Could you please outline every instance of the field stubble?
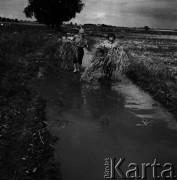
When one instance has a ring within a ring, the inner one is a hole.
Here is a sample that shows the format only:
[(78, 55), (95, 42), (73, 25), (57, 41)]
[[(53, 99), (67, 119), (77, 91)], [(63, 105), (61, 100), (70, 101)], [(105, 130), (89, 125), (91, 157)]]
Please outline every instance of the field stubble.
[(131, 63), (127, 76), (131, 79), (137, 84), (145, 90), (149, 92), (152, 96), (168, 109), (171, 113), (177, 114), (177, 109), (176, 111), (177, 103), (177, 85), (176, 87), (177, 79), (177, 53), (176, 55), (177, 42), (176, 38), (174, 39), (169, 38), (161, 36), (163, 38), (155, 38), (153, 34), (153, 38), (147, 38), (147, 35), (144, 39), (142, 34), (141, 40), (137, 38), (133, 40), (120, 39), (120, 43), (127, 45), (127, 52), (129, 56)]

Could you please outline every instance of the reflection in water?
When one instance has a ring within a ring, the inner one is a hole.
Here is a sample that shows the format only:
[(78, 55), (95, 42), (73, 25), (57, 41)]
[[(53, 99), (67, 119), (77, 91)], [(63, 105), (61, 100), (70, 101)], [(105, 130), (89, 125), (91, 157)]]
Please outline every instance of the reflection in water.
[(105, 83), (107, 84), (101, 83), (94, 86), (87, 85), (83, 86), (83, 90), (85, 102), (87, 106), (87, 109), (89, 109), (92, 115), (93, 116), (91, 120), (94, 121), (98, 121), (103, 125), (109, 125), (111, 120), (115, 120), (114, 117), (114, 115), (118, 113), (121, 114), (124, 109), (124, 100), (122, 95), (117, 93), (115, 90), (112, 90), (112, 87), (110, 83)]
[[(41, 80), (37, 80), (33, 82), (34, 87), (47, 99), (47, 113), (51, 132), (61, 139), (56, 145), (56, 152), (61, 159), (61, 163), (63, 174), (63, 180), (69, 180), (73, 179), (82, 180), (103, 180), (104, 169), (103, 164), (106, 157), (126, 158), (128, 162), (134, 162), (138, 163), (147, 162), (153, 162), (155, 158), (162, 163), (171, 162), (177, 167), (176, 161), (177, 157), (176, 151), (177, 147), (176, 139), (177, 135), (176, 131), (170, 129), (176, 129), (177, 125), (176, 121), (172, 115), (168, 113), (146, 93), (142, 91), (136, 86), (126, 79), (122, 82), (111, 84), (103, 84), (99, 83), (87, 84), (82, 84), (79, 80), (79, 74), (64, 73), (62, 80), (52, 76), (46, 79)], [(62, 128), (58, 128), (58, 120), (69, 123)], [(59, 105), (59, 101), (62, 101), (63, 107), (62, 113), (58, 114)]]
[(161, 106), (158, 102), (154, 101), (150, 95), (141, 90), (135, 85), (130, 81), (128, 79), (124, 79), (124, 80), (125, 81), (118, 85), (117, 83), (114, 87), (115, 91), (116, 89), (120, 93), (124, 94), (125, 100), (125, 107), (130, 110), (130, 112), (134, 114), (136, 116), (141, 118), (142, 124), (140, 125), (150, 126), (148, 125), (153, 125), (153, 123), (161, 123), (170, 122), (174, 120), (175, 120), (173, 115), (169, 113), (163, 108)]

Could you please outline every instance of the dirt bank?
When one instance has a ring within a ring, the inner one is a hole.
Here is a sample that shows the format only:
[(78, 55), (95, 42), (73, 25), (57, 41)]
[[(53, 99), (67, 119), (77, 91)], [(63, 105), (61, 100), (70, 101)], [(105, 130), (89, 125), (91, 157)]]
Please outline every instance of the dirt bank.
[[(48, 126), (45, 113), (45, 100), (36, 92), (31, 89), (29, 85), (29, 80), (36, 76), (39, 71), (40, 67), (42, 67), (48, 70), (53, 64), (48, 65), (48, 60), (43, 63), (42, 58), (49, 59), (48, 55), (50, 43), (54, 42), (53, 38), (50, 34), (51, 30), (41, 30), (41, 35), (37, 30), (35, 33), (33, 29), (28, 31), (18, 32), (14, 34), (10, 31), (10, 32), (1, 32), (1, 48), (0, 65), (1, 74), (0, 79), (0, 115), (1, 119), (0, 132), (0, 157), (1, 161), (0, 166), (0, 173), (1, 179), (5, 180), (14, 179), (12, 180), (39, 179), (60, 179), (61, 177), (59, 163), (54, 160), (53, 156), (54, 148), (55, 150), (54, 144), (57, 139), (48, 132)], [(8, 33), (9, 33), (9, 38), (5, 39), (4, 36), (8, 37)], [(27, 33), (29, 36), (27, 39)], [(48, 51), (45, 51), (47, 47)]]

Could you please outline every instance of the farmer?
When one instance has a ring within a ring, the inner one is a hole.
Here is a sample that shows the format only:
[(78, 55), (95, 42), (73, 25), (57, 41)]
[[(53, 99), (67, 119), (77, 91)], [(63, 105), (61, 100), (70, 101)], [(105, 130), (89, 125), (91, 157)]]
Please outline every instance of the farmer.
[(73, 45), (74, 44), (76, 48), (76, 56), (73, 61), (74, 65), (74, 70), (73, 72), (75, 73), (80, 71), (80, 69), (82, 62), (84, 54), (84, 48), (87, 47), (88, 47), (87, 42), (87, 40), (85, 38), (84, 30), (82, 27), (79, 31), (79, 34), (75, 36), (73, 40), (74, 41)]
[(110, 33), (109, 35), (108, 33), (107, 39), (108, 40), (106, 40), (100, 44), (101, 47), (105, 47), (109, 49), (111, 49), (117, 46), (118, 44), (117, 40), (116, 42), (116, 37), (114, 33)]

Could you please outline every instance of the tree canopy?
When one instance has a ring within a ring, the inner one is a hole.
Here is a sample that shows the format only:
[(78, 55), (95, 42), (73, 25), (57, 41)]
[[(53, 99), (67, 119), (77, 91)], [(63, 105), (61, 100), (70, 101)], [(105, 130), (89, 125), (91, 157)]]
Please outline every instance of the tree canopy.
[(60, 26), (64, 21), (68, 21), (75, 17), (77, 12), (79, 14), (84, 6), (84, 2), (83, 4), (82, 0), (28, 0), (28, 4), (26, 8), (25, 7), (24, 12), (27, 18), (30, 18), (35, 17), (38, 21), (38, 22), (49, 25), (50, 26)]

